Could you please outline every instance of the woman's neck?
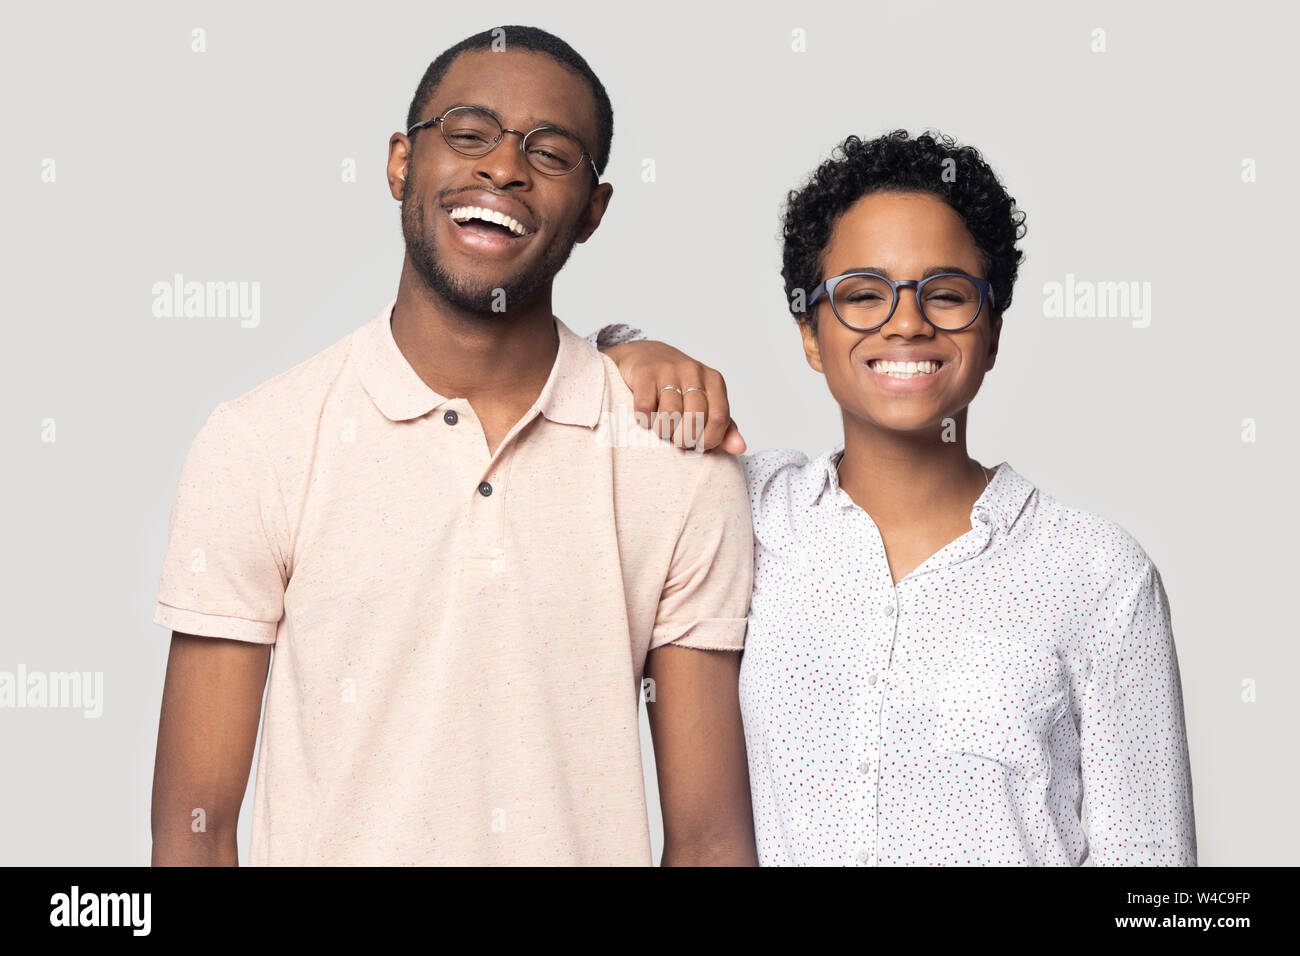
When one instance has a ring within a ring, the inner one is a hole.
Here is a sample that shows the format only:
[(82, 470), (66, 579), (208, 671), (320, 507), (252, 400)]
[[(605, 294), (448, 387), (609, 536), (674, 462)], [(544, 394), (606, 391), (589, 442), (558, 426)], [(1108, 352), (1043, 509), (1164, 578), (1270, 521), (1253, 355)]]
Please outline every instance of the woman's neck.
[(929, 521), (941, 523), (964, 518), (986, 487), (991, 474), (969, 457), (966, 447), (966, 414), (965, 409), (950, 427), (941, 431), (909, 433), (891, 431), (845, 418), (845, 447), (838, 471), (839, 484), (852, 500), (867, 512), (878, 526), (891, 528)]

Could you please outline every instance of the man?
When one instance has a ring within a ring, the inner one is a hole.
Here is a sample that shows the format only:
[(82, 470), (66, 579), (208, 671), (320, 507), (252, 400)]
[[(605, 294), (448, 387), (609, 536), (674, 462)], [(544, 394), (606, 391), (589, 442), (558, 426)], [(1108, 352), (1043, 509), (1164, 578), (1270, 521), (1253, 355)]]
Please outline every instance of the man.
[[(252, 757), (272, 646), (250, 851), (252, 864), (650, 864), (638, 729), (638, 696), (645, 676), (665, 829), (664, 865), (756, 863), (737, 681), (753, 569), (750, 515), (742, 472), (733, 457), (680, 455), (665, 441), (621, 443), (618, 423), (632, 414), (632, 397), (614, 365), (552, 315), (551, 283), (573, 248), (596, 232), (613, 190), (600, 180), (612, 134), (612, 112), (602, 84), (569, 45), (540, 29), (507, 27), (470, 37), (432, 62), (412, 101), (406, 132), (390, 138), (389, 182), (401, 205), (406, 250), (396, 297), (374, 320), (314, 357), (214, 410), (189, 451), (173, 509), (155, 621), (173, 631), (160, 726), (153, 799), (154, 864), (236, 864), (236, 821)], [(711, 375), (683, 387), (722, 390)]]

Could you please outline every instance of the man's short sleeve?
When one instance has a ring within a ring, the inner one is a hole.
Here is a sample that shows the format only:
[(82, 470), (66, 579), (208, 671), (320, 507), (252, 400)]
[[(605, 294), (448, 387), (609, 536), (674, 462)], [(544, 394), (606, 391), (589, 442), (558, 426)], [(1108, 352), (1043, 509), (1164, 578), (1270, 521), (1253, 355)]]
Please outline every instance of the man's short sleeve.
[(666, 583), (660, 598), (650, 646), (651, 650), (666, 644), (710, 650), (743, 650), (753, 575), (753, 532), (749, 500), (743, 471), (736, 457), (716, 451), (702, 454), (695, 490), (678, 537)]
[(178, 632), (262, 643), (274, 643), (283, 609), (283, 597), (288, 578), (288, 524), (281, 489), (268, 454), (260, 440), (229, 403), (218, 404), (195, 438), (184, 463), (169, 523), (169, 540), (159, 585), (154, 623)]

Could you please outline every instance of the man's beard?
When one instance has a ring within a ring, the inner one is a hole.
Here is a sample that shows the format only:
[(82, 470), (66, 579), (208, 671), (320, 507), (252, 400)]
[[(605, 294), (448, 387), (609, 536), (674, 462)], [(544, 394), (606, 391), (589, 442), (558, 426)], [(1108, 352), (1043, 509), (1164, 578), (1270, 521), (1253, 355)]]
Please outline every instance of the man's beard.
[(436, 225), (427, 223), (424, 202), (414, 182), (414, 176), (409, 171), (401, 203), (401, 219), (407, 254), (415, 270), (434, 293), (464, 312), (480, 314), (486, 317), (504, 316), (527, 303), (533, 296), (546, 287), (566, 262), (572, 250), (577, 232), (576, 224), (565, 234), (554, 236), (538, 261), (528, 270), (515, 273), (496, 285), (476, 284), (462, 276), (452, 275), (439, 261), (433, 235)]

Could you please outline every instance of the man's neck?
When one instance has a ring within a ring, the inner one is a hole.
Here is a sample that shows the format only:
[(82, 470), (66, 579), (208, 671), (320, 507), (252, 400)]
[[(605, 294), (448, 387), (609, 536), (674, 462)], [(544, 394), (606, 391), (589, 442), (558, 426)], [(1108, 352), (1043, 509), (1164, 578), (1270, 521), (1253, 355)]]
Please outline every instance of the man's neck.
[(477, 406), (532, 404), (546, 383), (558, 354), (558, 334), (551, 311), (549, 293), (526, 306), (498, 316), (466, 313), (404, 274), (399, 286), (391, 322), (394, 339), (405, 360), (429, 387), (444, 397), (465, 397)]

